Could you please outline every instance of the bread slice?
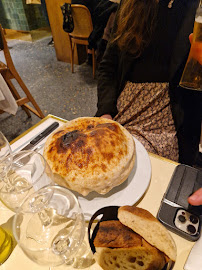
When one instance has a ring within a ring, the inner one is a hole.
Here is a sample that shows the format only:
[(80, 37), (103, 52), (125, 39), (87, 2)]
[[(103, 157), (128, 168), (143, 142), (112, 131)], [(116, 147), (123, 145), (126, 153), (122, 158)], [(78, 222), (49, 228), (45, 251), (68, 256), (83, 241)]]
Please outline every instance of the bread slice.
[(116, 220), (111, 220), (107, 221), (104, 221), (100, 223), (98, 231), (94, 240), (94, 244), (96, 248), (95, 259), (100, 266), (104, 269), (109, 270), (121, 269), (130, 270), (134, 269), (139, 270), (160, 270), (164, 267), (166, 263), (166, 259), (163, 253), (158, 250), (145, 241), (142, 237), (133, 231), (129, 228), (123, 225), (120, 221)]
[(106, 247), (111, 248), (109, 247), (116, 248), (127, 248), (137, 246), (141, 246), (142, 244), (142, 237), (135, 233), (129, 228), (123, 225), (120, 221), (116, 220), (111, 220), (107, 221), (100, 222), (99, 229), (94, 240), (94, 246), (97, 247)]
[(117, 248), (113, 249), (109, 248), (99, 247), (96, 248), (95, 259), (100, 266), (105, 270), (135, 270), (133, 269), (140, 270), (162, 270), (165, 265), (165, 261), (163, 256), (155, 248), (151, 249), (141, 246), (137, 246), (139, 247), (127, 248)]
[(147, 242), (161, 251), (165, 254), (173, 261), (177, 260), (176, 259), (177, 252), (175, 243), (168, 231), (151, 213), (144, 209), (132, 206), (124, 206), (119, 208), (118, 213), (118, 217), (121, 223), (130, 228), (138, 234), (142, 236)]

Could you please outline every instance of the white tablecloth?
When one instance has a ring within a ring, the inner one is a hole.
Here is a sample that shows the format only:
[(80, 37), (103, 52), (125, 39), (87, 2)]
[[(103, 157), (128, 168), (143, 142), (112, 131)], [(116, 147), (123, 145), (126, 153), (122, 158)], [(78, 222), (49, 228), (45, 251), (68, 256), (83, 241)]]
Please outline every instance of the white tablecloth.
[[(151, 212), (155, 217), (158, 210), (165, 191), (166, 190), (174, 170), (177, 164), (164, 158), (162, 158), (152, 154), (149, 154), (151, 162), (152, 170), (152, 175), (150, 184), (148, 189), (145, 194), (140, 200), (137, 206), (145, 209)], [(17, 244), (14, 249), (7, 261), (0, 267), (1, 270), (11, 270), (15, 269), (28, 270), (77, 270), (71, 266), (62, 265), (58, 267), (41, 266), (35, 263), (28, 258), (22, 251)], [(60, 126), (64, 123), (62, 119), (48, 116), (32, 128), (20, 136), (16, 140), (12, 142), (11, 147), (13, 151), (18, 151), (37, 135), (43, 131), (44, 129), (55, 121), (59, 122)], [(174, 266), (173, 270), (183, 270), (184, 265), (191, 250), (195, 242), (191, 242), (173, 233), (171, 233), (177, 247), (177, 260)], [(12, 220), (14, 213), (12, 212), (0, 203), (0, 225), (4, 223), (4, 227), (8, 229)], [(102, 270), (100, 266), (96, 263), (95, 263), (89, 267), (85, 268), (85, 270)], [(202, 270), (200, 268), (193, 270)], [(39, 143), (43, 145), (43, 141)]]
[(0, 73), (0, 110), (2, 110), (11, 114), (15, 115), (17, 111), (18, 107), (18, 106), (13, 96), (4, 79)]

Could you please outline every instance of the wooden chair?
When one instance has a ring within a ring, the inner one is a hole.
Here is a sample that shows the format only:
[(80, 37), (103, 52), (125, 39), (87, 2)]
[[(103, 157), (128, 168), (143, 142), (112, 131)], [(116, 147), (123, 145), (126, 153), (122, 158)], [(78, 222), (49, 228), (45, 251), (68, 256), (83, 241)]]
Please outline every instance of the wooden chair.
[[(92, 18), (91, 20), (91, 15), (87, 7), (83, 5), (73, 4), (71, 6), (72, 10), (72, 14), (74, 23), (74, 28), (73, 32), (68, 34), (69, 35), (71, 52), (71, 64), (72, 74), (74, 71), (74, 52), (75, 44), (77, 44), (86, 45), (86, 49), (88, 45), (88, 38), (93, 29)], [(95, 51), (93, 48), (92, 51), (93, 78), (95, 78), (95, 70), (96, 66), (95, 55)]]
[[(3, 50), (6, 63), (6, 64), (0, 61), (0, 74), (2, 75), (10, 90), (15, 99), (18, 106), (22, 106), (22, 109), (26, 112), (29, 117), (31, 117), (30, 111), (32, 112), (40, 118), (44, 118), (44, 115), (33, 97), (24, 83), (22, 79), (18, 73), (13, 63), (8, 47), (4, 34), (4, 30), (0, 24), (0, 50)], [(18, 83), (22, 89), (26, 96), (21, 98), (21, 97), (11, 80), (11, 79), (15, 79)], [(28, 102), (32, 103), (32, 104), (34, 108), (33, 108), (26, 103), (30, 103)], [(4, 112), (0, 110), (0, 114)]]

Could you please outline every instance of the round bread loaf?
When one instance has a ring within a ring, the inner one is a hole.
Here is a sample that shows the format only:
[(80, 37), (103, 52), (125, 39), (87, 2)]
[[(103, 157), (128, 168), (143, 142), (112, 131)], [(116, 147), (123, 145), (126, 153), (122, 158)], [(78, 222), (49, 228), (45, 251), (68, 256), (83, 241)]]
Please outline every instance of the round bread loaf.
[(114, 187), (119, 185), (125, 181), (129, 175), (135, 163), (135, 144), (132, 135), (123, 127), (118, 123), (109, 119), (92, 117), (81, 117), (68, 122), (57, 130), (47, 139), (44, 150), (44, 156), (54, 174), (56, 183), (76, 191), (85, 196), (91, 191), (95, 191), (101, 194), (105, 194), (111, 190)]

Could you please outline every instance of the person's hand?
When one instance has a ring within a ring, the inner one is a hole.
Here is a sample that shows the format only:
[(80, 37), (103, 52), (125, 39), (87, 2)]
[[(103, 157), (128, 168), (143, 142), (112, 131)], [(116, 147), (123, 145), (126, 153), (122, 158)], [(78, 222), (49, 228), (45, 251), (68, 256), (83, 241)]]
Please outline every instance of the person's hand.
[(190, 204), (196, 206), (202, 205), (202, 188), (199, 189), (188, 198), (189, 205)]
[(100, 117), (103, 118), (104, 118), (112, 120), (112, 116), (108, 114), (105, 114)]

